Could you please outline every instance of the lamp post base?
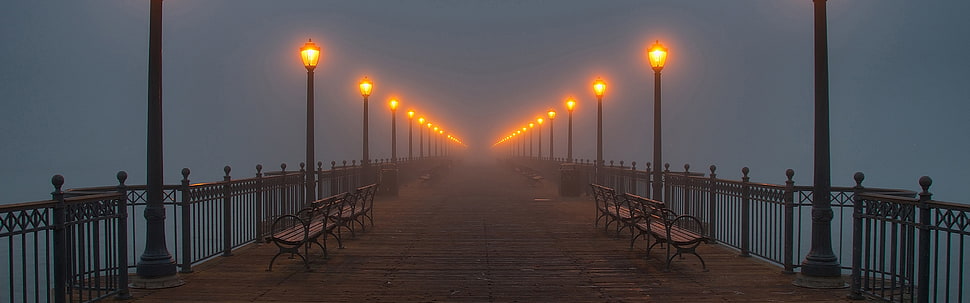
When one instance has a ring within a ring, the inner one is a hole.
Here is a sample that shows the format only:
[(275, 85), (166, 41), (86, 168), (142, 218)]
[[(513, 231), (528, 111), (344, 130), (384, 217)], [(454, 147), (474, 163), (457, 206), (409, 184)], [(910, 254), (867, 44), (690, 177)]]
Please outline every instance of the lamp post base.
[(828, 276), (824, 277), (808, 276), (798, 272), (795, 279), (792, 283), (793, 285), (806, 288), (819, 289), (836, 289), (847, 288), (848, 284), (845, 281), (849, 280), (848, 277), (838, 276)]
[(129, 287), (136, 289), (154, 289), (171, 288), (181, 286), (185, 284), (185, 281), (181, 279), (179, 275), (176, 274), (168, 276), (152, 278), (144, 278), (137, 275), (130, 275), (130, 281)]

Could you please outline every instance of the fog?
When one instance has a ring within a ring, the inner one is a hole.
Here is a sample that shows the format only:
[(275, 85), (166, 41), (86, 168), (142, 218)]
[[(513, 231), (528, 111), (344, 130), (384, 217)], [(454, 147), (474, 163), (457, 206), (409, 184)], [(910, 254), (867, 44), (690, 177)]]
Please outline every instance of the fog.
[[(753, 182), (783, 183), (785, 169), (794, 168), (796, 184), (812, 183), (813, 101), (812, 0), (665, 1), (348, 1), (168, 0), (164, 2), (163, 56), (164, 162), (166, 183), (177, 183), (183, 166), (192, 169), (192, 182), (221, 181), (223, 165), (232, 165), (234, 178), (254, 176), (256, 163), (275, 170), (284, 162), (293, 170), (305, 158), (306, 73), (297, 51), (310, 38), (324, 49), (315, 74), (316, 159), (324, 162), (361, 159), (362, 100), (356, 84), (365, 75), (375, 83), (369, 111), (371, 158), (390, 158), (390, 98), (398, 98), (398, 156), (407, 156), (407, 110), (411, 109), (468, 143), (468, 156), (478, 159), (504, 155), (505, 147), (489, 154), (491, 144), (550, 109), (557, 109), (555, 154), (565, 156), (566, 113), (563, 100), (572, 95), (579, 103), (574, 114), (574, 157), (595, 159), (595, 99), (590, 86), (597, 76), (609, 83), (604, 103), (604, 159), (643, 163), (652, 159), (653, 75), (643, 50), (658, 39), (670, 52), (663, 74), (663, 159), (679, 171), (688, 162), (696, 172), (714, 164), (722, 178), (740, 178), (740, 167), (750, 167)], [(147, 90), (148, 1), (114, 0), (84, 1), (13, 1), (6, 2), (0, 16), (0, 203), (49, 199), (51, 175), (64, 174), (67, 187), (111, 185), (118, 170), (128, 170), (131, 185), (145, 182)], [(832, 181), (835, 186), (852, 186), (852, 172), (866, 172), (868, 186), (916, 189), (918, 176), (933, 176), (935, 199), (968, 202), (959, 188), (970, 182), (968, 154), (970, 71), (970, 19), (964, 18), (970, 1), (855, 0), (828, 3), (830, 73)], [(543, 127), (543, 151), (548, 151), (548, 124)]]

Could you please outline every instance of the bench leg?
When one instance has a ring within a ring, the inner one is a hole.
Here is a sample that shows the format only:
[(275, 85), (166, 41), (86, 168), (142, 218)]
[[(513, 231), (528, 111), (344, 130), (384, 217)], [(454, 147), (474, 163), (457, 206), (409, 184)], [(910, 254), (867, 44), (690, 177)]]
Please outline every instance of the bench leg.
[(299, 250), (302, 245), (296, 247), (290, 248), (279, 247), (280, 251), (272, 258), (267, 271), (272, 271), (272, 267), (276, 259), (281, 255), (285, 253), (291, 253), (291, 259), (293, 255), (299, 256), (303, 260), (305, 268), (308, 270), (310, 269), (307, 258), (300, 254)]

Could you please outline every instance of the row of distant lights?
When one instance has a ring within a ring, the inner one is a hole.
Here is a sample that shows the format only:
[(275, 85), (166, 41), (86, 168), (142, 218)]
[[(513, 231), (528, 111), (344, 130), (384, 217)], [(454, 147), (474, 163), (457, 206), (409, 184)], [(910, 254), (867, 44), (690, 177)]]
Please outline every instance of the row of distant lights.
[[(658, 41), (648, 49), (647, 54), (652, 68), (658, 72), (664, 67), (667, 56), (667, 49)], [(526, 125), (514, 130), (508, 135), (498, 140), (492, 146), (496, 146), (511, 140), (517, 136), (521, 135), (532, 129), (537, 125), (542, 125), (544, 121), (541, 115), (533, 121), (530, 120)], [(597, 98), (602, 98), (606, 90), (606, 82), (598, 77), (593, 84), (593, 89)], [(571, 114), (577, 104), (573, 97), (568, 97), (565, 103), (567, 109)], [(550, 108), (546, 114), (550, 120), (555, 119), (556, 113), (555, 109)]]
[[(316, 67), (320, 57), (321, 48), (314, 43), (311, 38), (300, 50), (301, 56), (304, 64), (308, 71), (312, 71)], [(364, 98), (368, 98), (371, 94), (374, 86), (372, 82), (366, 76), (359, 82), (359, 87), (361, 94)], [(436, 126), (431, 122), (423, 117), (418, 117), (418, 125), (425, 126), (430, 130), (439, 135), (444, 135), (445, 131), (442, 127)], [(392, 112), (395, 112), (400, 103), (396, 98), (392, 98), (389, 102), (389, 106)], [(449, 133), (446, 137), (450, 140), (462, 146), (467, 147), (459, 138)], [(416, 113), (414, 110), (409, 110), (407, 113), (409, 120), (413, 120)]]

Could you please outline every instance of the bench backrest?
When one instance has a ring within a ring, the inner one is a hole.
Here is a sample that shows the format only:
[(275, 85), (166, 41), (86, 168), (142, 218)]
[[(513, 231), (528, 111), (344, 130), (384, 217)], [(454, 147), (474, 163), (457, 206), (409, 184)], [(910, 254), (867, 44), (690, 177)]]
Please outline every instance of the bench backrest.
[(366, 209), (371, 206), (373, 206), (373, 201), (377, 191), (377, 183), (356, 188), (354, 194), (356, 201), (356, 203), (360, 203), (360, 207)]
[(310, 219), (304, 219), (310, 222), (321, 217), (326, 217), (335, 213), (339, 215), (341, 209), (340, 205), (345, 202), (349, 194), (346, 192), (341, 193), (313, 201), (308, 209), (310, 209)]
[(641, 213), (649, 220), (661, 220), (666, 222), (677, 216), (673, 212), (666, 208), (666, 206), (664, 202), (644, 197), (630, 193), (626, 193), (625, 198), (630, 205), (631, 209), (637, 209)]

